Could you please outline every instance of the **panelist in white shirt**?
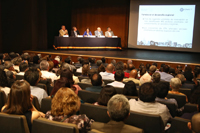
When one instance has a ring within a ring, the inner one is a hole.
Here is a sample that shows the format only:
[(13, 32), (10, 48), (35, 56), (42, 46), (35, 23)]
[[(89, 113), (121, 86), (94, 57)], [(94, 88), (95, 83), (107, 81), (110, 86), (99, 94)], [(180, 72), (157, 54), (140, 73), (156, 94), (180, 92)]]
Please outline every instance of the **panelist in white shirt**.
[(103, 30), (102, 32), (100, 27), (99, 26), (95, 32), (95, 36), (99, 37), (102, 36), (103, 36)]
[(105, 37), (110, 37), (114, 36), (113, 30), (112, 32), (110, 27), (107, 27), (107, 31), (105, 33)]

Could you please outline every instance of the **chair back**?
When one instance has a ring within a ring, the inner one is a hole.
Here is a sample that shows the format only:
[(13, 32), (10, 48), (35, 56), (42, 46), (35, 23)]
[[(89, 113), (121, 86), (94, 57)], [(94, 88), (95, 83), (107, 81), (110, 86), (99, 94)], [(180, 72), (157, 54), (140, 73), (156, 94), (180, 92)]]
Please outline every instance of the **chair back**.
[(77, 125), (69, 123), (65, 123), (61, 122), (53, 121), (43, 118), (38, 118), (39, 119), (35, 119), (33, 122), (32, 129), (32, 133), (79, 133), (79, 131)]
[(164, 126), (161, 116), (157, 115), (148, 114), (136, 112), (131, 111), (129, 116), (128, 119), (125, 120), (125, 124), (131, 125), (139, 128), (143, 129), (145, 133), (163, 133), (164, 131)]
[(138, 96), (126, 96), (126, 97), (128, 100), (133, 99), (138, 99)]
[(123, 94), (123, 90), (124, 88), (115, 87), (115, 89), (118, 95), (119, 94)]
[(47, 93), (47, 86), (46, 85), (42, 83), (38, 83), (36, 86), (41, 88), (45, 90)]
[(83, 73), (76, 72), (74, 74), (75, 76), (79, 76)]
[(81, 82), (82, 79), (89, 79), (89, 77), (79, 76), (78, 77), (79, 81)]
[(78, 84), (82, 90), (84, 90), (88, 87), (92, 87), (92, 84), (83, 83), (79, 82)]
[(108, 115), (107, 114), (107, 108), (106, 106), (102, 106), (90, 104), (88, 103), (83, 103), (85, 104), (81, 104), (80, 110), (80, 114), (86, 114), (87, 117), (94, 120), (94, 121), (106, 123), (109, 122), (110, 119)]
[(175, 104), (170, 102), (162, 101), (163, 102), (159, 101), (159, 103), (161, 103), (167, 106), (172, 117), (175, 117), (177, 114), (176, 109), (177, 111), (177, 108)]
[(93, 103), (97, 102), (98, 99), (100, 95), (101, 94), (97, 92), (93, 92), (84, 90), (79, 90), (78, 93), (78, 95), (81, 99), (82, 100), (85, 102), (89, 103)]
[(190, 128), (187, 127), (188, 122), (190, 122), (190, 120), (185, 119), (178, 117), (174, 117), (176, 118), (173, 118), (171, 122), (171, 126), (169, 130), (169, 133), (192, 133), (192, 131), (188, 129)]
[(183, 107), (186, 103), (186, 96), (178, 94), (169, 94), (168, 92), (167, 98), (172, 98), (176, 99), (176, 100), (178, 104), (178, 108), (179, 108)]
[(26, 119), (27, 118), (23, 115), (17, 115), (2, 113), (0, 113), (0, 133), (29, 133), (29, 129)]
[(24, 79), (24, 75), (16, 75), (16, 80), (20, 80)]
[[(191, 93), (191, 89), (187, 88), (180, 88), (179, 91), (180, 92), (186, 95), (188, 99), (189, 100), (190, 100)], [(190, 101), (188, 101), (188, 102), (189, 102)]]
[(37, 110), (40, 111), (40, 105), (37, 97), (35, 96), (33, 96), (33, 98), (32, 103)]
[(106, 85), (110, 83), (114, 82), (114, 80), (103, 80), (104, 84)]
[(43, 98), (41, 102), (41, 113), (42, 111), (45, 115), (46, 113), (46, 112), (51, 110), (51, 103), (52, 99), (50, 98)]
[(45, 80), (40, 80), (39, 83), (45, 84), (47, 89), (47, 93), (49, 96), (51, 92), (50, 92), (52, 80), (51, 79), (47, 79)]
[(182, 88), (187, 88), (193, 90), (195, 88), (195, 84), (183, 83), (181, 87)]
[(186, 103), (184, 107), (184, 113), (192, 113), (198, 111), (198, 104), (196, 104)]
[(0, 109), (4, 106), (7, 101), (5, 92), (0, 90)]

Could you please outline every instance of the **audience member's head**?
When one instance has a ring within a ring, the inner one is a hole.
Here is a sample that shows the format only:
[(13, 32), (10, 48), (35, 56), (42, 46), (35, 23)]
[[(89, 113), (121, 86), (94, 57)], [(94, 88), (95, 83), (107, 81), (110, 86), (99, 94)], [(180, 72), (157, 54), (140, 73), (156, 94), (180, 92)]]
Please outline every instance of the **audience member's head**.
[(164, 65), (163, 68), (163, 72), (168, 73), (169, 73), (169, 66), (168, 65)]
[(146, 65), (147, 72), (148, 71), (151, 65), (148, 63)]
[(137, 89), (136, 88), (136, 84), (132, 81), (128, 81), (127, 84), (126, 82), (123, 90), (123, 94), (129, 96), (138, 96)]
[(131, 71), (136, 68), (135, 67), (134, 65), (129, 63), (128, 66), (127, 70), (128, 69), (130, 71)]
[(156, 66), (152, 65), (151, 65), (149, 69), (149, 73), (153, 74), (156, 70), (158, 68)]
[(115, 68), (116, 72), (118, 70), (122, 70), (123, 72), (124, 67), (124, 63), (120, 61), (116, 63)]
[(155, 88), (152, 83), (148, 82), (150, 83), (145, 83), (140, 86), (139, 91), (139, 99), (144, 102), (154, 102), (157, 94)]
[(112, 86), (106, 85), (108, 86), (103, 87), (100, 93), (100, 95), (97, 101), (99, 105), (102, 105), (107, 106), (107, 104), (110, 99), (113, 95), (117, 94), (117, 93), (114, 87)]
[(42, 60), (40, 63), (40, 69), (43, 70), (48, 71), (49, 69), (49, 64), (47, 60)]
[(37, 55), (33, 57), (33, 63), (35, 64), (39, 64), (39, 61), (40, 59), (38, 55)]
[(170, 75), (175, 76), (175, 69), (171, 67), (169, 69), (169, 74), (172, 74)]
[(167, 83), (163, 82), (158, 82), (160, 83), (156, 84), (157, 93), (157, 97), (160, 98), (164, 99), (167, 95), (169, 90), (169, 85)]
[(97, 63), (98, 68), (102, 63), (102, 61), (101, 60), (97, 60), (96, 65)]
[(62, 63), (61, 68), (61, 70), (67, 69), (71, 69), (71, 68), (68, 63)]
[(177, 73), (176, 78), (179, 78), (180, 79), (182, 84), (186, 81), (185, 76), (182, 74), (178, 74)]
[(0, 87), (8, 87), (8, 81), (7, 76), (4, 70), (2, 69), (0, 69)]
[(147, 82), (151, 82), (151, 76), (147, 73), (145, 73), (140, 79), (140, 83), (143, 84)]
[(140, 70), (140, 77), (141, 77), (147, 72), (145, 67), (141, 67)]
[(186, 66), (185, 68), (185, 72), (191, 72), (192, 70), (193, 69), (189, 66)]
[(73, 81), (69, 80), (65, 77), (61, 77), (60, 79), (56, 80), (56, 81), (54, 85), (53, 89), (50, 95), (52, 97), (54, 97), (57, 91), (62, 87), (66, 87), (71, 88), (73, 84)]
[(8, 100), (6, 105), (6, 109), (5, 113), (12, 114), (16, 114), (21, 115), (25, 113), (32, 108), (31, 99), (30, 86), (28, 82), (24, 80), (17, 80), (12, 86), (10, 92), (10, 94), (8, 96)]
[(128, 61), (127, 59), (127, 64), (132, 64), (132, 60), (130, 58)]
[(65, 87), (72, 87), (74, 83), (73, 78), (73, 73), (70, 71), (72, 70), (66, 69), (62, 70), (61, 71), (60, 77), (64, 77), (67, 78), (68, 81)]
[(5, 61), (4, 65), (6, 69), (13, 71), (14, 70), (13, 63), (10, 61)]
[(107, 71), (106, 70), (105, 66), (102, 64), (98, 67), (98, 70), (97, 68), (98, 73), (103, 72)]
[(67, 57), (65, 60), (65, 64), (66, 63), (70, 64), (71, 62), (71, 58)]
[(130, 72), (129, 77), (130, 78), (135, 78), (136, 79), (138, 75), (137, 71), (138, 70), (134, 69)]
[(123, 69), (124, 71), (128, 69), (126, 68), (128, 68), (126, 63), (123, 63), (123, 67), (124, 65)]
[(13, 64), (18, 66), (18, 64), (19, 66), (22, 61), (22, 58), (20, 57), (15, 57), (12, 61)]
[(91, 59), (90, 63), (93, 64), (95, 64), (96, 59), (95, 58), (91, 58)]
[(13, 58), (17, 57), (16, 53), (12, 52), (10, 52), (9, 55), (11, 58), (11, 59), (15, 59)]
[(160, 81), (160, 77), (161, 77), (159, 72), (154, 72), (156, 73), (153, 73), (152, 77), (153, 83), (159, 83)]
[(52, 71), (54, 67), (54, 65), (53, 61), (48, 61), (49, 65), (49, 71)]
[(114, 69), (114, 65), (112, 64), (108, 64), (106, 68), (106, 72), (111, 73), (113, 73)]
[(120, 94), (117, 94), (113, 96), (108, 102), (107, 110), (108, 110), (107, 112), (110, 118), (115, 121), (124, 121), (130, 114), (130, 106), (128, 100), (125, 96)]
[(192, 130), (193, 133), (200, 133), (200, 125), (199, 127), (200, 123), (200, 113), (196, 113), (198, 114), (193, 115), (191, 121), (192, 122), (188, 122), (188, 127), (191, 131)]
[(82, 76), (88, 76), (88, 72), (90, 68), (88, 64), (84, 64), (86, 65), (83, 65), (82, 70)]
[(155, 66), (157, 67), (157, 63), (155, 62), (151, 64)]
[(162, 62), (161, 67), (164, 67), (166, 65), (163, 63)]
[(114, 67), (116, 64), (116, 60), (113, 59), (111, 62), (111, 65), (112, 63)]
[(24, 79), (32, 86), (36, 86), (40, 79), (39, 72), (36, 68), (30, 68), (25, 72), (24, 77)]
[(103, 57), (101, 58), (102, 62), (103, 63), (107, 62), (106, 61), (105, 57)]
[(115, 72), (115, 76), (114, 76), (116, 81), (122, 81), (124, 77), (124, 72), (120, 70), (118, 70)]
[(89, 65), (89, 60), (88, 59), (84, 59), (82, 62), (82, 66), (86, 64)]
[(55, 95), (52, 100), (51, 109), (51, 114), (54, 116), (68, 115), (72, 115), (76, 113), (80, 108), (80, 98), (76, 95), (74, 91), (69, 88), (65, 87), (63, 87), (59, 89)]
[(93, 74), (91, 80), (92, 85), (95, 86), (101, 86), (102, 84), (102, 78), (100, 74)]
[(97, 73), (97, 70), (94, 68), (90, 68), (92, 69), (89, 69), (87, 73), (89, 78), (91, 79), (93, 75)]
[(22, 62), (19, 66), (20, 72), (23, 72), (28, 69), (29, 66), (28, 65), (26, 62)]
[(193, 77), (193, 73), (191, 71), (188, 71), (184, 72), (184, 75), (186, 79), (186, 81), (188, 81), (192, 82)]
[(172, 91), (179, 91), (179, 87), (180, 88), (182, 84), (181, 85), (181, 80), (178, 78), (172, 78), (170, 82), (170, 86), (172, 89)]

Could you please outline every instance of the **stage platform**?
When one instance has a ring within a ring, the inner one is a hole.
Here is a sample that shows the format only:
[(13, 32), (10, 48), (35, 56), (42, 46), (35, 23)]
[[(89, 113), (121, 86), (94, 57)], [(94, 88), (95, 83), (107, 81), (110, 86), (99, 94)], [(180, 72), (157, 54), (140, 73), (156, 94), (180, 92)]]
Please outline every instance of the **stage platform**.
[(98, 58), (105, 57), (108, 59), (126, 60), (131, 59), (134, 61), (141, 62), (151, 62), (179, 64), (198, 65), (200, 65), (200, 53), (179, 52), (171, 51), (163, 51), (149, 50), (129, 49), (124, 49), (120, 51), (82, 51), (62, 50), (43, 50), (45, 51), (31, 50), (33, 51), (27, 50), (23, 52), (34, 53), (39, 53), (44, 55), (49, 54), (54, 55), (69, 56), (73, 56), (78, 57), (76, 56), (89, 57), (93, 57)]

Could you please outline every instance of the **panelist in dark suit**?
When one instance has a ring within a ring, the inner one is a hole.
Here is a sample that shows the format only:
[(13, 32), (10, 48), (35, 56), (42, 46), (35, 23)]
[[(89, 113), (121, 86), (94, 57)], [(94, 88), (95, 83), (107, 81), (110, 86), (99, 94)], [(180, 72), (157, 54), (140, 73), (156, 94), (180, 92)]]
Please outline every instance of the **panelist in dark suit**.
[(92, 34), (89, 28), (87, 28), (83, 35), (83, 37), (87, 37), (92, 35)]
[(100, 27), (99, 26), (95, 32), (95, 36), (100, 37), (98, 36), (103, 36), (103, 30), (102, 32)]
[(73, 37), (77, 37), (79, 34), (80, 36), (80, 34), (76, 27), (73, 27), (71, 33), (72, 38)]
[(124, 121), (130, 114), (130, 106), (128, 100), (125, 96), (120, 94), (115, 94), (109, 101), (107, 107), (107, 113), (111, 120), (107, 123), (104, 123), (94, 122), (91, 127), (93, 129), (95, 129), (102, 132), (109, 133), (143, 133), (143, 129), (138, 128), (133, 126), (127, 125), (124, 122)]

